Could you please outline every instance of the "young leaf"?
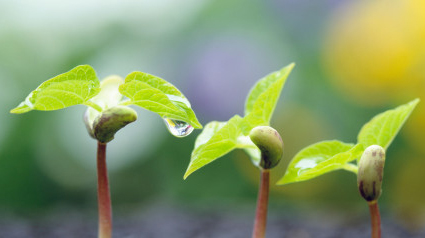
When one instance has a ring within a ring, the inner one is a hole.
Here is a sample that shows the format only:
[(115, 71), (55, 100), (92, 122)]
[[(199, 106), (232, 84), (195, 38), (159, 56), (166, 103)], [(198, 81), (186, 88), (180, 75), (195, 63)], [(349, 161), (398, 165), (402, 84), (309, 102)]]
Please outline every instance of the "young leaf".
[(361, 144), (356, 145), (344, 143), (336, 140), (331, 141), (324, 141), (309, 146), (300, 151), (291, 161), (283, 178), (282, 178), (276, 183), (280, 185), (307, 180), (338, 169), (346, 169), (355, 172), (355, 169), (351, 168), (356, 165), (348, 163), (360, 156), (364, 149)]
[(91, 106), (90, 103), (97, 105), (98, 109), (91, 107), (87, 108), (84, 114), (84, 121), (89, 134), (91, 136), (96, 139), (97, 139), (94, 133), (94, 121), (99, 117), (107, 110), (117, 106), (123, 100), (123, 96), (118, 90), (119, 86), (124, 83), (124, 79), (116, 75), (112, 75), (107, 77), (100, 82), (100, 92), (95, 96), (85, 103), (86, 105)]
[(24, 113), (33, 110), (40, 110), (45, 111), (62, 109), (73, 105), (84, 104), (90, 99), (99, 93), (100, 90), (99, 85), (99, 81), (93, 68), (88, 65), (80, 65), (65, 73), (59, 75), (46, 81), (28, 95), (25, 100), (19, 104), (20, 105), (9, 112), (14, 113)]
[(192, 153), (190, 163), (184, 176), (184, 180), (192, 173), (204, 166), (221, 157), (238, 147), (238, 138), (242, 135), (241, 132), (240, 126), (243, 119), (240, 116), (236, 115), (227, 122), (218, 122), (214, 121), (207, 124), (202, 132), (198, 137), (195, 143), (195, 147)]
[(90, 99), (90, 101), (95, 103), (101, 107), (102, 111), (112, 107), (116, 106), (122, 101), (124, 97), (123, 96), (119, 91), (119, 86), (123, 84), (125, 80), (121, 77), (116, 75), (111, 75), (101, 80), (100, 85), (100, 92), (94, 97)]
[(379, 145), (385, 149), (387, 149), (407, 119), (410, 115), (412, 111), (420, 100), (416, 99), (408, 103), (400, 106), (394, 109), (389, 110), (375, 116), (367, 123), (362, 127), (358, 135), (358, 143), (362, 143), (365, 149), (371, 145)]
[(257, 126), (264, 125), (269, 125), (272, 114), (274, 110), (282, 89), (284, 85), (289, 74), (293, 68), (295, 64), (293, 63), (278, 71), (274, 72), (259, 80), (256, 84), (251, 90), (247, 98), (245, 106), (245, 121), (246, 123), (243, 128), (244, 134), (248, 134), (251, 129)]
[(134, 72), (126, 76), (125, 83), (120, 86), (119, 91), (131, 100), (124, 105), (129, 105), (133, 104), (141, 107), (156, 113), (163, 117), (187, 122), (195, 128), (202, 128), (202, 125), (198, 121), (191, 107), (189, 102), (183, 94), (174, 86), (165, 80), (149, 74), (141, 72)]

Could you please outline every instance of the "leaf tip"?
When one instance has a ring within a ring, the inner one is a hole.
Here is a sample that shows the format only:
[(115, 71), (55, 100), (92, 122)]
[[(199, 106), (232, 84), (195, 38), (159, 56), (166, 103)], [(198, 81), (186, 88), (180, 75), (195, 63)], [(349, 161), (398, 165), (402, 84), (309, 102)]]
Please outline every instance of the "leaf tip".
[(281, 78), (285, 78), (286, 79), (289, 75), (294, 67), (295, 67), (295, 63), (293, 62), (288, 65), (279, 70), (280, 71), (274, 72), (277, 73), (277, 77)]
[(203, 127), (201, 123), (195, 118), (195, 120), (193, 120), (191, 126), (195, 129), (203, 129)]
[(415, 106), (420, 102), (420, 98), (415, 98), (417, 99), (411, 100), (413, 101), (409, 102)]
[(290, 70), (291, 70), (296, 66), (295, 62), (290, 63), (288, 66), (285, 66)]
[(20, 114), (28, 112), (34, 109), (32, 109), (32, 108), (26, 105), (19, 105), (19, 106), (14, 108), (10, 110), (10, 113), (15, 114)]
[(9, 111), (9, 112), (13, 114), (19, 114), (19, 112), (18, 108), (14, 108)]
[(194, 172), (193, 168), (192, 170), (190, 164), (189, 166), (185, 173), (183, 177), (184, 180), (186, 180), (188, 176), (192, 174)]

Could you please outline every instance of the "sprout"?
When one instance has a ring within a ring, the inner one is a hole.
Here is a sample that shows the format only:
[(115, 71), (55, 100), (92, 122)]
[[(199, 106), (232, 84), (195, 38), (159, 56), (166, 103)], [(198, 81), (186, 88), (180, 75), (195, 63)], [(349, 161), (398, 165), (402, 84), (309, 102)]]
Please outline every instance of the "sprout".
[(268, 126), (257, 126), (251, 130), (249, 135), (253, 143), (260, 149), (261, 153), (261, 160), (259, 166), (264, 169), (270, 169), (274, 167), (278, 164), (282, 157), (283, 153), (283, 142), (278, 132), (274, 129)]
[(381, 190), (383, 175), (383, 171), (385, 160), (385, 151), (381, 146), (377, 145), (373, 145), (366, 148), (361, 158), (359, 163), (358, 170), (357, 182), (360, 194), (368, 202), (377, 200), (381, 194)]
[(135, 121), (137, 118), (137, 113), (132, 109), (128, 107), (124, 106), (116, 106), (106, 110), (102, 112), (100, 116), (95, 119), (93, 125), (93, 135), (99, 142), (106, 143), (113, 139), (116, 132), (130, 123)]

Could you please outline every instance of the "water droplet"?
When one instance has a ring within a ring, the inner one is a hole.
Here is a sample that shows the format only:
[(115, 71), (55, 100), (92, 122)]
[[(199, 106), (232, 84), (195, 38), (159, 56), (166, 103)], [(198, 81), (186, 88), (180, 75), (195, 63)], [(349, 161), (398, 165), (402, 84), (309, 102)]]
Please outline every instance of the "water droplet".
[(170, 133), (177, 137), (184, 137), (190, 134), (194, 129), (191, 125), (184, 121), (177, 120), (163, 117), (164, 121), (167, 126), (168, 130), (170, 131)]

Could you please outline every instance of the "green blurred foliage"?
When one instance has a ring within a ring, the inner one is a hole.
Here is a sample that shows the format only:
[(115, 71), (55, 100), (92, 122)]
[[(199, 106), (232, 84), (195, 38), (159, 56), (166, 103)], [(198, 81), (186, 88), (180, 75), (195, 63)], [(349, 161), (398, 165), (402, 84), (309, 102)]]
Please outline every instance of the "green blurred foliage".
[[(380, 77), (378, 84), (399, 94), (389, 93), (375, 101), (357, 100), (365, 96), (363, 83), (375, 79), (374, 75), (386, 75), (374, 72), (357, 81), (351, 79), (350, 71), (341, 71), (345, 66), (355, 70), (358, 64), (351, 55), (339, 49), (363, 49), (361, 44), (371, 42), (376, 37), (389, 44), (392, 36), (378, 35), (365, 31), (353, 32), (361, 41), (339, 35), (347, 17), (365, 12), (365, 1), (343, 0), (311, 1), (246, 0), (215, 1), (209, 0), (104, 2), (56, 1), (43, 0), (32, 3), (21, 1), (0, 1), (0, 12), (2, 23), (0, 27), (0, 123), (0, 210), (28, 213), (52, 209), (63, 205), (96, 210), (95, 142), (87, 135), (82, 120), (83, 106), (52, 112), (33, 112), (22, 115), (12, 115), (8, 112), (42, 82), (81, 64), (90, 64), (95, 68), (100, 79), (114, 73), (124, 77), (132, 71), (141, 71), (156, 75), (172, 83), (186, 95), (202, 124), (215, 120), (227, 120), (236, 113), (242, 115), (245, 96), (256, 80), (291, 62), (298, 64), (291, 74), (281, 95), (271, 125), (279, 131), (285, 144), (283, 162), (271, 173), (273, 182), (283, 175), (289, 160), (302, 148), (319, 140), (332, 139), (355, 141), (360, 127), (374, 115), (423, 94), (424, 71), (418, 70), (424, 57), (423, 48), (409, 47), (413, 59), (418, 59), (407, 75), (415, 74), (415, 85), (401, 88)], [(249, 204), (253, 207), (256, 199), (258, 172), (244, 153), (234, 152), (203, 168), (185, 181), (183, 177), (197, 132), (181, 140), (170, 136), (159, 117), (138, 111), (140, 119), (116, 135), (107, 150), (113, 203), (118, 209), (145, 206), (156, 201), (192, 205)], [(383, 193), (380, 200), (386, 212), (411, 211), (408, 215), (410, 221), (424, 219), (425, 201), (415, 187), (425, 178), (418, 165), (425, 154), (422, 144), (424, 132), (423, 113), (414, 112), (399, 136), (388, 150)], [(347, 172), (335, 172), (310, 181), (284, 186), (272, 186), (272, 209), (288, 209), (292, 211), (334, 209), (341, 213), (352, 212), (365, 205), (357, 191), (355, 175)], [(374, 57), (368, 68), (384, 71), (392, 67), (383, 55)], [(392, 21), (383, 19), (380, 23), (386, 29), (402, 29), (403, 25), (387, 27)], [(356, 55), (368, 59), (369, 51), (358, 51)], [(368, 17), (358, 23), (368, 24)], [(417, 31), (410, 28), (412, 36)], [(375, 62), (383, 63), (375, 68)], [(407, 200), (402, 194), (409, 194)]]

